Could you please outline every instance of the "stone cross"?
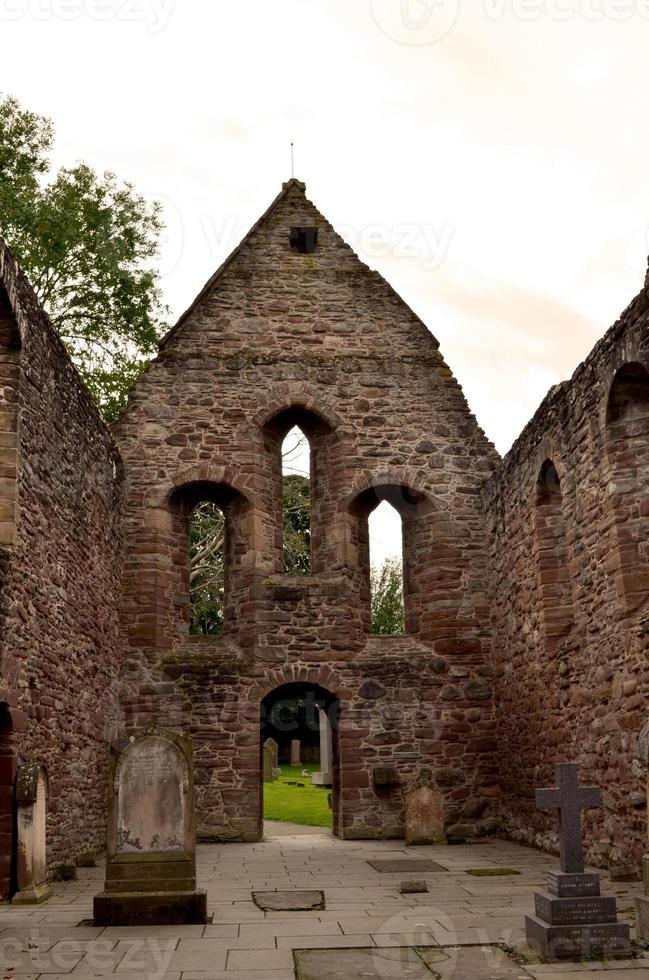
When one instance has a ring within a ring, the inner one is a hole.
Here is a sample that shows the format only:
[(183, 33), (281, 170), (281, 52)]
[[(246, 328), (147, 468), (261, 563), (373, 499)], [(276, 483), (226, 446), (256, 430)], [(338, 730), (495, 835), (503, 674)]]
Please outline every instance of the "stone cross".
[(577, 766), (572, 764), (558, 764), (555, 769), (558, 788), (536, 790), (536, 801), (538, 808), (544, 811), (558, 810), (561, 866), (563, 873), (583, 873), (584, 867), (581, 820), (581, 810), (587, 808), (597, 808), (602, 804), (601, 791), (598, 787), (580, 787)]

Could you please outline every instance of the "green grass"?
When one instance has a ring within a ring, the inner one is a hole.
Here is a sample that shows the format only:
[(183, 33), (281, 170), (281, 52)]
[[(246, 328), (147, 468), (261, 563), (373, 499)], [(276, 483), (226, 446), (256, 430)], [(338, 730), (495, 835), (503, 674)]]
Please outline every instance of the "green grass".
[[(319, 770), (317, 765), (305, 765), (295, 768), (282, 765), (282, 775), (275, 782), (263, 784), (264, 804), (264, 818), (268, 820), (283, 821), (302, 825), (332, 828), (332, 813), (328, 805), (329, 788), (313, 786), (309, 778), (302, 778), (302, 770), (307, 769), (309, 774)], [(304, 783), (304, 786), (290, 786), (288, 782)]]

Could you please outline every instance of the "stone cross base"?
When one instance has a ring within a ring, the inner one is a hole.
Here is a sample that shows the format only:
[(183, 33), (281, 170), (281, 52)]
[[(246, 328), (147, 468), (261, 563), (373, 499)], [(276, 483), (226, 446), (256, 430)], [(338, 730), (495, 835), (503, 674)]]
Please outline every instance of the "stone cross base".
[(94, 923), (98, 926), (110, 926), (206, 924), (207, 918), (206, 892), (196, 889), (194, 857), (172, 853), (165, 854), (117, 855), (107, 861), (105, 891), (94, 897)]
[(29, 888), (24, 889), (16, 893), (12, 899), (12, 904), (25, 905), (37, 905), (46, 901), (51, 897), (52, 893), (50, 886), (46, 882)]
[(526, 934), (528, 943), (539, 950), (547, 960), (568, 959), (580, 960), (595, 956), (600, 957), (629, 956), (631, 951), (629, 925), (617, 922), (616, 898), (600, 895), (599, 875), (593, 874), (563, 874), (552, 872), (548, 877), (548, 891), (535, 894), (535, 916), (526, 916)]
[(105, 892), (96, 895), (94, 899), (94, 925), (99, 926), (128, 926), (206, 924), (207, 918), (207, 897), (205, 891), (196, 890), (189, 892), (150, 892), (121, 894)]
[(313, 785), (317, 785), (321, 786), (330, 787), (333, 785), (333, 777), (331, 773), (320, 772), (312, 773), (311, 779)]

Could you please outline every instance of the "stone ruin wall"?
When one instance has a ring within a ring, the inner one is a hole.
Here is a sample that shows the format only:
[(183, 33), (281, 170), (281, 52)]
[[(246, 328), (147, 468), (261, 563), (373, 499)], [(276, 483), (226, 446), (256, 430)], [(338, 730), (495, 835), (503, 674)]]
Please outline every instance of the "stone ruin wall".
[[(29, 760), (45, 764), (49, 778), (48, 857), (50, 865), (71, 861), (79, 852), (104, 848), (109, 741), (122, 726), (118, 707), (119, 639), (117, 616), (120, 571), (122, 466), (116, 448), (90, 396), (8, 251), (0, 250), (0, 372), (0, 467), (0, 573), (2, 577), (1, 631), (3, 724), (0, 766), (8, 769)], [(0, 792), (5, 793), (11, 778), (3, 771)]]
[[(379, 276), (363, 266), (293, 182), (163, 345), (160, 355), (136, 386), (116, 433), (125, 464), (128, 484), (126, 570), (122, 619), (126, 651), (123, 694), (131, 725), (165, 724), (193, 737), (200, 836), (210, 839), (257, 839), (260, 833), (260, 701), (275, 688), (293, 681), (318, 684), (338, 697), (343, 707), (338, 746), (341, 774), (336, 821), (344, 837), (395, 837), (403, 835), (403, 785), (424, 766), (433, 768), (444, 793), (448, 823), (455, 837), (490, 830), (498, 808), (493, 707), (488, 666), (489, 624), (484, 580), (485, 554), (480, 488), (498, 462), (428, 331)], [(227, 518), (228, 626), (223, 637), (199, 638), (188, 636), (188, 514), (201, 498), (220, 504)], [(379, 493), (402, 509), (406, 547), (408, 636), (393, 638), (370, 637), (367, 565), (367, 517)], [(283, 436), (296, 422), (304, 427), (314, 454), (312, 489), (313, 575), (299, 580), (282, 575), (280, 446)], [(298, 255), (288, 247), (291, 226), (319, 226), (319, 247), (314, 255)], [(400, 785), (374, 786), (374, 774), (377, 768), (393, 767)]]
[(534, 805), (534, 788), (553, 784), (553, 767), (556, 762), (577, 762), (582, 783), (599, 785), (603, 790), (604, 808), (584, 815), (588, 858), (596, 864), (638, 874), (647, 839), (647, 773), (636, 758), (636, 741), (647, 716), (649, 689), (649, 545), (647, 539), (649, 508), (649, 374), (649, 289), (645, 288), (568, 382), (554, 387), (486, 487), (487, 531), (491, 549), (490, 596), (493, 671), (498, 719), (503, 816), (508, 833), (516, 839), (554, 849), (556, 845), (556, 816), (543, 816)]

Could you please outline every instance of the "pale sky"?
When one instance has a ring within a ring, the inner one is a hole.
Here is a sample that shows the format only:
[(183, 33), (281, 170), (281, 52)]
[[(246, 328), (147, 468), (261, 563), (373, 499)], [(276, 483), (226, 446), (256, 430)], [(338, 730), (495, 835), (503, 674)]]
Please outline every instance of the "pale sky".
[(430, 326), (483, 428), (501, 451), (506, 451), (549, 388), (568, 376), (642, 285), (649, 248), (649, 126), (649, 0), (200, 0), (0, 0), (0, 88), (56, 122), (56, 164), (85, 160), (99, 170), (111, 169), (163, 204), (168, 227), (162, 260), (164, 290), (174, 320), (290, 177), (290, 139), (296, 142), (296, 175), (307, 182), (307, 193), (367, 262), (385, 276)]

